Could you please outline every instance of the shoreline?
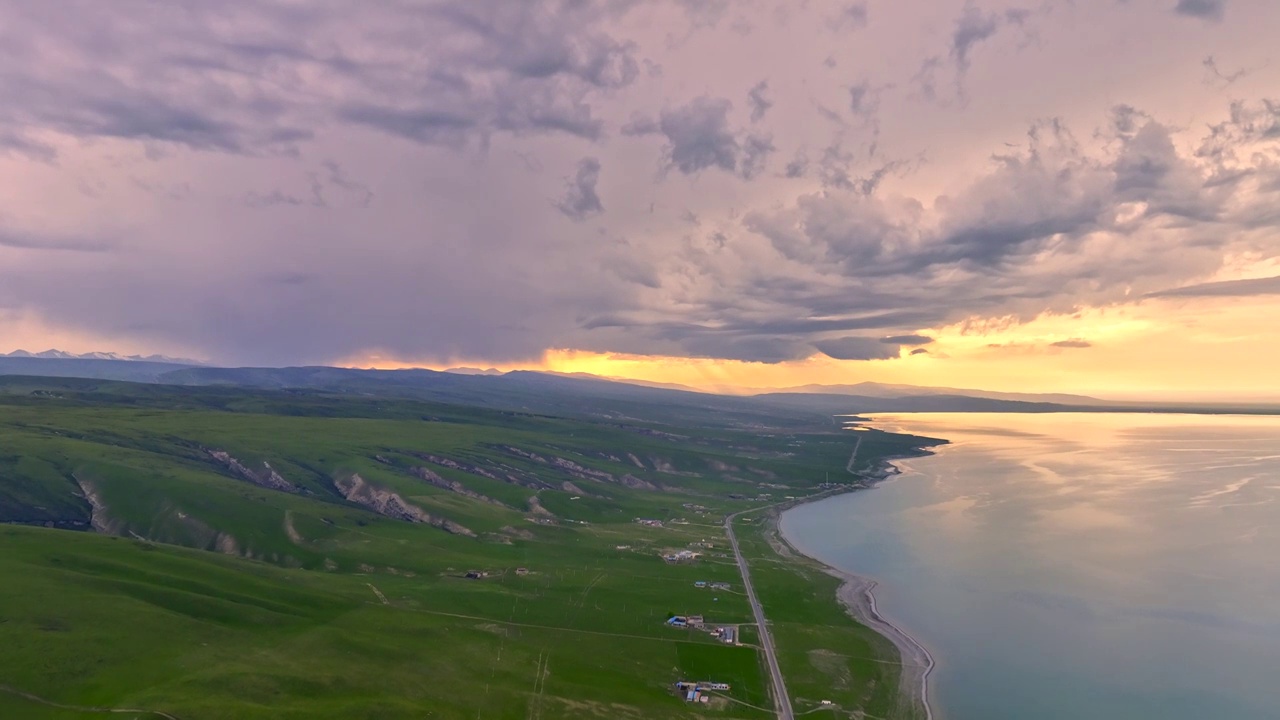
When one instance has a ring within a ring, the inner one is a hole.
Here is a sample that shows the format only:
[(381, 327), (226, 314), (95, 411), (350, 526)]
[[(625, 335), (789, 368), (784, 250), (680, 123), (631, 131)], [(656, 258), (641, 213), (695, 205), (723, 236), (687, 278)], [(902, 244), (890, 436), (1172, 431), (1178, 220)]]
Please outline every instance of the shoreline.
[[(840, 603), (854, 621), (871, 629), (891, 642), (899, 652), (901, 667), (900, 694), (926, 720), (937, 720), (930, 695), (929, 678), (937, 664), (936, 659), (922, 643), (881, 614), (877, 608), (874, 590), (878, 584), (877, 580), (834, 567), (805, 552), (782, 530), (781, 514), (791, 508), (845, 494), (873, 489), (881, 482), (901, 472), (892, 461), (909, 459), (917, 456), (900, 456), (883, 459), (874, 472), (861, 475), (862, 483), (850, 487), (847, 491), (808, 498), (779, 509), (770, 517), (771, 530), (787, 549), (819, 566), (824, 572), (842, 582), (836, 594)], [(921, 455), (932, 454), (925, 450)]]

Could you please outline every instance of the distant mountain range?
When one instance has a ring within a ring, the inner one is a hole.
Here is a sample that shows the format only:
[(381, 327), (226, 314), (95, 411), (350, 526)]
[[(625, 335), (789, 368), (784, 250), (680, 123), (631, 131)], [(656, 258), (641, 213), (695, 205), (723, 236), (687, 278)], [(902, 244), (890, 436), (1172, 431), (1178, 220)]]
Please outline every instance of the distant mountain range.
[[(593, 375), (455, 368), (447, 372), (422, 369), (386, 370), (326, 367), (246, 368), (213, 367), (161, 356), (141, 357), (99, 353), (76, 355), (54, 351), (36, 354), (20, 352), (0, 356), (1, 392), (33, 391), (41, 387), (38, 380), (27, 381), (13, 376), (137, 382), (171, 386), (236, 388), (373, 397), (406, 398), (526, 413), (601, 419), (620, 422), (669, 423), (703, 427), (753, 427), (810, 426), (816, 422), (832, 423), (832, 416), (900, 412), (1024, 412), (1112, 411), (1276, 413), (1280, 409), (1273, 403), (1153, 403), (1108, 401), (1080, 395), (1008, 393), (966, 389), (866, 383), (847, 385), (810, 385), (744, 394), (716, 394), (679, 386), (605, 378)], [(80, 383), (77, 388), (105, 386)]]
[(768, 393), (824, 394), (851, 395), (880, 398), (897, 398), (941, 395), (1028, 402), (1043, 402), (1074, 405), (1089, 405), (1094, 406), (1111, 402), (1088, 396), (1057, 393), (1016, 393), (942, 387), (919, 386), (863, 382), (849, 385), (828, 385), (814, 384), (769, 390)]

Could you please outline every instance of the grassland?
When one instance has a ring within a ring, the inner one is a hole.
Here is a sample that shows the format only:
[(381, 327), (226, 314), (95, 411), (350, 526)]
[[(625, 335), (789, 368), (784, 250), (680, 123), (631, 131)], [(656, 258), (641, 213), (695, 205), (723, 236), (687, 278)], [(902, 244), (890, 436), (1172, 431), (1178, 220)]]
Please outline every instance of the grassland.
[[(724, 555), (724, 515), (818, 492), (825, 481), (853, 481), (843, 470), (852, 442), (819, 417), (811, 427), (715, 429), (569, 419), (384, 398), (115, 384), (92, 389), (35, 379), (5, 379), (0, 389), (0, 648), (0, 718), (102, 718), (101, 708), (157, 711), (184, 720), (226, 718), (767, 718), (771, 704), (736, 566)], [(797, 559), (781, 559), (759, 533), (741, 531), (799, 712), (816, 698), (838, 700), (844, 716), (894, 717), (892, 648), (843, 614), (834, 597), (834, 581)], [(703, 614), (709, 623), (744, 624), (743, 646), (723, 645), (703, 632), (666, 627), (671, 614)], [(708, 705), (689, 706), (670, 689), (680, 679), (727, 681), (733, 688)], [(919, 439), (882, 435), (861, 461), (908, 448)], [(688, 548), (702, 554), (696, 562), (669, 564), (660, 555)], [(698, 580), (731, 584), (728, 591), (694, 587)], [(365, 496), (344, 491), (358, 475)], [(664, 527), (644, 527), (635, 518), (661, 519)], [(396, 514), (411, 507), (415, 523)]]

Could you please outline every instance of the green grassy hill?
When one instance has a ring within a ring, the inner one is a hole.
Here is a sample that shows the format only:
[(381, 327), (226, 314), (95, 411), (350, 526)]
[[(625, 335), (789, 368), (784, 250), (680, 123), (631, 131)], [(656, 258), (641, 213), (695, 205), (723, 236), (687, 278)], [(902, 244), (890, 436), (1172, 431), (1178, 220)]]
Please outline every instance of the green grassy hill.
[[(413, 401), (220, 388), (176, 388), (111, 382), (6, 378), (0, 396), (0, 626), (0, 717), (92, 718), (107, 708), (152, 711), (179, 718), (766, 718), (771, 704), (757, 648), (719, 644), (705, 632), (668, 628), (670, 614), (702, 614), (717, 624), (751, 623), (736, 566), (724, 554), (723, 515), (814, 492), (824, 479), (856, 480), (842, 471), (853, 443), (829, 427), (751, 432), (579, 421)], [(733, 689), (709, 705), (689, 706), (670, 689), (680, 679), (728, 681)], [(892, 665), (876, 664), (847, 694), (863, 703), (894, 686)], [(908, 451), (919, 439), (879, 434), (868, 446), (880, 455)], [(660, 555), (687, 548), (703, 553), (695, 564), (667, 564)], [(730, 583), (729, 591), (694, 587), (698, 580)], [(847, 622), (843, 630), (866, 642), (867, 631)], [(640, 517), (663, 520), (664, 528), (636, 524)]]

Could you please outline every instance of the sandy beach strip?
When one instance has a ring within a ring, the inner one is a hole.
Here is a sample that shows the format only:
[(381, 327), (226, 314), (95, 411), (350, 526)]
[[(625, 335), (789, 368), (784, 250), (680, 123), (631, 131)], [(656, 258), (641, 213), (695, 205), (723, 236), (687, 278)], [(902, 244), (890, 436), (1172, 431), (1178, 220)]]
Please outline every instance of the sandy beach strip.
[[(828, 574), (842, 581), (836, 595), (854, 621), (870, 628), (890, 641), (897, 649), (901, 658), (901, 694), (925, 720), (936, 720), (930, 697), (929, 677), (936, 664), (934, 657), (925, 646), (904, 630), (881, 615), (877, 608), (874, 592), (877, 582), (872, 579), (833, 567), (804, 552), (781, 530), (780, 513), (773, 516), (772, 521), (778, 537), (788, 550), (812, 560)], [(850, 492), (874, 488), (874, 482), (897, 473), (897, 468), (887, 466), (867, 485), (850, 487)], [(833, 495), (827, 495), (822, 498), (812, 498), (815, 502)]]

